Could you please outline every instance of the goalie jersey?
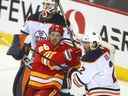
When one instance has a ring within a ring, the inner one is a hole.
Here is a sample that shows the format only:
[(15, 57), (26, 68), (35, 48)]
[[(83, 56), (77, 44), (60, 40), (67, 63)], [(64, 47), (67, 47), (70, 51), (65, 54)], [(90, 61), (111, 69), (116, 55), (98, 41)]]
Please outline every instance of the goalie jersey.
[[(22, 27), (21, 29), (21, 33), (19, 34), (15, 34), (14, 37), (13, 42), (9, 49), (7, 53), (8, 55), (12, 55), (16, 60), (18, 60), (22, 59), (25, 53), (24, 52), (24, 48), (23, 50), (24, 44), (24, 43), (29, 44), (31, 44), (31, 46), (34, 50), (36, 44), (36, 40), (37, 41), (41, 39), (47, 39), (48, 35), (48, 32), (50, 31), (48, 31), (52, 24), (56, 24), (66, 27), (65, 21), (63, 16), (58, 13), (56, 13), (51, 17), (53, 18), (45, 19), (40, 17), (40, 12), (36, 12), (38, 13), (33, 14), (27, 18), (25, 23)], [(65, 31), (64, 35), (65, 33), (66, 35), (64, 36), (69, 38), (69, 34), (66, 33), (68, 33), (66, 28), (64, 29)], [(70, 25), (69, 22), (68, 25)]]
[[(25, 23), (23, 27), (21, 28), (21, 32), (24, 34), (33, 36), (30, 38), (32, 38), (31, 41), (31, 46), (35, 48), (35, 44), (37, 39), (47, 39), (49, 31), (49, 27), (50, 28), (52, 24), (57, 24), (65, 27), (66, 25), (65, 26), (65, 21), (63, 17), (64, 16), (62, 16), (59, 14), (58, 13), (54, 14), (52, 18), (48, 19), (44, 19), (40, 17), (38, 16), (40, 16), (40, 12), (36, 12), (38, 13), (31, 15), (33, 16), (28, 17), (28, 18)], [(29, 42), (30, 41), (26, 42), (29, 43)]]

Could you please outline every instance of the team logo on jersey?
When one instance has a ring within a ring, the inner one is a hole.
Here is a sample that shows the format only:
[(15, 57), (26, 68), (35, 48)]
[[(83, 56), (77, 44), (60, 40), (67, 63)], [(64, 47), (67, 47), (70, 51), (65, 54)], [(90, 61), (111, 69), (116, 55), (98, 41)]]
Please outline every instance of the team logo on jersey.
[(104, 57), (107, 62), (110, 58), (108, 54), (105, 54)]
[(75, 27), (74, 32), (76, 32), (76, 34), (84, 34), (85, 33), (86, 23), (85, 14), (82, 13), (82, 12), (71, 9), (72, 10), (68, 10), (65, 15), (68, 20), (71, 21), (71, 26), (72, 24), (74, 29)]
[(36, 37), (36, 41), (37, 40), (47, 39), (48, 37), (46, 33), (44, 32), (46, 31), (41, 30), (37, 30), (39, 31), (36, 31), (34, 35)]

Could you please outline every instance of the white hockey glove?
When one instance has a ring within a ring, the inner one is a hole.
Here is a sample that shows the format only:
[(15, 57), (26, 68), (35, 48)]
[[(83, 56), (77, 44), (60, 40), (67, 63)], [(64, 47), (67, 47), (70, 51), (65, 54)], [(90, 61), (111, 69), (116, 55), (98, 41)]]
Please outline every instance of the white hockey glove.
[(115, 53), (116, 51), (115, 47), (111, 44), (107, 42), (103, 41), (100, 41), (100, 45), (103, 47), (108, 48), (110, 51), (110, 57), (112, 62), (114, 62)]

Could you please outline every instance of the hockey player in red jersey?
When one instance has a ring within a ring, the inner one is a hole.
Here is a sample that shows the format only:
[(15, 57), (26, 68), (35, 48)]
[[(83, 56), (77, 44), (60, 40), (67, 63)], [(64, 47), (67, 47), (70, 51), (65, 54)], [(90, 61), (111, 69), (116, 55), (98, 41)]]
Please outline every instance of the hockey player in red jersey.
[(54, 24), (50, 27), (49, 31), (48, 40), (39, 40), (36, 45), (35, 53), (34, 54), (32, 67), (29, 81), (25, 91), (25, 95), (23, 96), (61, 96), (60, 93), (60, 91), (62, 87), (64, 77), (64, 73), (69, 69), (73, 67), (77, 69), (80, 65), (80, 59), (81, 51), (79, 48), (75, 48), (68, 45), (63, 42), (61, 42), (61, 40), (63, 36), (63, 31), (64, 33), (63, 27), (59, 25)]
[[(26, 19), (25, 23), (21, 29), (21, 33), (19, 34), (15, 34), (14, 37), (13, 42), (7, 53), (9, 55), (13, 56), (13, 58), (17, 60), (21, 60), (21, 65), (19, 71), (18, 71), (14, 82), (13, 91), (13, 95), (16, 96), (23, 96), (18, 94), (20, 94), (23, 93), (25, 82), (28, 80), (23, 80), (25, 76), (26, 79), (27, 79), (28, 76), (24, 74), (28, 74), (30, 71), (29, 69), (27, 70), (26, 66), (23, 65), (27, 65), (31, 63), (31, 59), (27, 57), (29, 50), (28, 50), (30, 46), (34, 49), (36, 44), (36, 41), (40, 39), (47, 39), (48, 37), (48, 32), (49, 28), (52, 24), (56, 24), (61, 25), (65, 27), (66, 25), (64, 18), (60, 13), (58, 10), (58, 8), (59, 0), (42, 0), (43, 7), (42, 11), (36, 13), (31, 15), (27, 18)], [(32, 39), (26, 42), (26, 36), (27, 38), (30, 34)], [(20, 84), (22, 83), (22, 80), (24, 84)], [(21, 86), (22, 85), (24, 86)]]
[(84, 86), (86, 87), (86, 96), (120, 96), (120, 89), (114, 73), (114, 69), (113, 62), (114, 52), (115, 50), (113, 46), (106, 42), (102, 41), (98, 35), (94, 33), (93, 34), (85, 35), (85, 36), (82, 40), (82, 44), (84, 48), (85, 54), (82, 56), (81, 61), (81, 68), (76, 72), (74, 72), (72, 76), (74, 84), (79, 87)]

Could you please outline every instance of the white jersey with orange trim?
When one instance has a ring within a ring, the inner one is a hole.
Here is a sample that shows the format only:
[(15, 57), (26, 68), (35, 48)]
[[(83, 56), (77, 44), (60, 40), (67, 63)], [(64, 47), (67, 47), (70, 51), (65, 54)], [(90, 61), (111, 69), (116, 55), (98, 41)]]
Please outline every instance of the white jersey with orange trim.
[(40, 21), (37, 21), (30, 20), (26, 21), (25, 25), (22, 27), (21, 32), (25, 34), (27, 34), (31, 36), (31, 41), (30, 42), (26, 41), (28, 42), (26, 43), (31, 43), (32, 48), (35, 48), (36, 42), (36, 40), (43, 39), (41, 38), (46, 39), (47, 39), (48, 35), (48, 31), (50, 27), (52, 24), (48, 23), (44, 23)]
[[(21, 29), (21, 33), (28, 35), (31, 35), (32, 40), (30, 42), (32, 46), (32, 48), (36, 48), (35, 47), (36, 40), (40, 39), (44, 38), (42, 39), (46, 39), (48, 38), (49, 28), (50, 28), (52, 24), (57, 24), (63, 26), (65, 31), (64, 35), (64, 39), (66, 36), (66, 38), (70, 38), (70, 36), (67, 31), (68, 31), (66, 27), (65, 21), (63, 17), (64, 16), (62, 16), (58, 13), (54, 14), (53, 17), (47, 20), (44, 19), (40, 20), (41, 16), (39, 19), (40, 13), (39, 11), (39, 13), (37, 12), (38, 13), (31, 15), (33, 16), (28, 17), (28, 21), (27, 19), (24, 25), (23, 25)], [(29, 43), (28, 41), (27, 43)]]
[(108, 51), (105, 52), (99, 57), (94, 61), (92, 62), (81, 61), (82, 64), (80, 70), (79, 68), (79, 72), (74, 72), (72, 75), (72, 80), (74, 84), (78, 87), (80, 87), (84, 85), (86, 85), (87, 89), (87, 96), (101, 96), (99, 95), (106, 96), (119, 96), (120, 94), (120, 89), (117, 83), (116, 79), (114, 75), (114, 69), (112, 65), (111, 58), (110, 60), (110, 55)]

